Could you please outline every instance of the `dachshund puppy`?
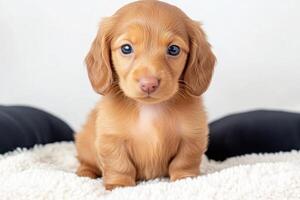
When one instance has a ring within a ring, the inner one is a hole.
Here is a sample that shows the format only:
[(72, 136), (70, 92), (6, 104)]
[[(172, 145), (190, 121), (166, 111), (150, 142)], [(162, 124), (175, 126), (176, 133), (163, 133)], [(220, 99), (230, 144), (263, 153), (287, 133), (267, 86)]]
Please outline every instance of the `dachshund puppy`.
[(109, 190), (121, 186), (134, 186), (137, 180), (146, 180), (164, 176), (169, 176), (172, 181), (188, 177), (198, 176), (201, 157), (207, 149), (208, 127), (206, 117), (201, 97), (208, 87), (212, 77), (215, 59), (205, 35), (198, 23), (192, 20), (176, 7), (159, 1), (146, 0), (132, 3), (121, 8), (111, 17), (103, 19), (97, 35), (86, 58), (86, 62), (89, 78), (94, 89), (98, 93), (104, 95), (89, 116), (87, 121), (83, 128), (76, 136), (76, 144), (80, 165), (77, 171), (78, 175), (94, 178), (102, 176), (105, 188)]

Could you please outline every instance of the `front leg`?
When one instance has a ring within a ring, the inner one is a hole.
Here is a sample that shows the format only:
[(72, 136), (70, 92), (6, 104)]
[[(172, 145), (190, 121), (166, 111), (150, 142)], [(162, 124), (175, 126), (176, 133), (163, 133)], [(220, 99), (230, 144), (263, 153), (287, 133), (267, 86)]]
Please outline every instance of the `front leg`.
[(98, 160), (101, 170), (102, 168), (104, 186), (107, 190), (111, 190), (116, 187), (131, 186), (135, 185), (136, 174), (136, 170), (130, 159), (126, 149), (125, 142), (120, 136), (114, 135), (103, 135), (105, 134), (99, 136), (97, 142), (96, 146), (99, 157)]
[(199, 175), (200, 173), (200, 168), (201, 158), (205, 151), (207, 146), (207, 135), (205, 134), (192, 134), (184, 137), (181, 142), (178, 151), (176, 155), (171, 162), (169, 166), (169, 174), (171, 181), (176, 181), (176, 180), (188, 177), (194, 177)]

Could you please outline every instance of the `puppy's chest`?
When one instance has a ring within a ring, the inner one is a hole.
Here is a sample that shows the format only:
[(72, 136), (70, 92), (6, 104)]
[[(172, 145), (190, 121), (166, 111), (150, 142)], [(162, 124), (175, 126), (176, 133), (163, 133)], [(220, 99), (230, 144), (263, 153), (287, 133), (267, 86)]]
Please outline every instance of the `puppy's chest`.
[(167, 159), (172, 154), (177, 151), (177, 146), (179, 142), (180, 138), (180, 134), (181, 124), (174, 114), (170, 113), (166, 108), (159, 106), (154, 106), (143, 106), (139, 108), (139, 114), (130, 131), (132, 147), (132, 153), (140, 159), (141, 157), (148, 158), (144, 161), (154, 159), (151, 161), (155, 162), (161, 158)]
[(131, 134), (131, 139), (130, 144), (128, 147), (132, 158), (134, 162), (138, 172), (137, 176), (142, 179), (154, 178), (158, 176), (163, 176), (167, 175), (168, 170), (168, 164), (171, 158), (176, 154), (180, 139), (180, 123), (174, 115), (170, 115), (164, 108), (153, 106), (145, 106), (140, 108), (138, 117), (137, 117), (136, 121), (132, 127)]
[(180, 130), (180, 122), (175, 115), (167, 111), (165, 107), (159, 106), (147, 105), (149, 106), (142, 106), (139, 108), (139, 112), (136, 120), (132, 128), (131, 133), (134, 137), (142, 139), (147, 139), (148, 142), (162, 142), (163, 138), (171, 135), (175, 136), (179, 134)]

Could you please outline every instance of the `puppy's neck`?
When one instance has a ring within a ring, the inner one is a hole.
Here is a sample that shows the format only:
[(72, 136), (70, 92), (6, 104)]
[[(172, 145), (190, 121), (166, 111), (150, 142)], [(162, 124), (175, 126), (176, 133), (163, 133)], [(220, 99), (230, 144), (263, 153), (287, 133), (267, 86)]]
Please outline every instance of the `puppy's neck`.
[(161, 103), (157, 103), (159, 104), (139, 104), (138, 107), (141, 114), (144, 115), (149, 116), (155, 114), (153, 113), (158, 113), (163, 112), (166, 108), (166, 106)]
[(154, 121), (155, 117), (156, 118), (163, 113), (166, 108), (163, 105), (159, 104), (147, 104), (149, 105), (142, 104), (144, 105), (139, 105), (139, 119), (141, 126), (145, 127), (145, 125), (150, 123)]

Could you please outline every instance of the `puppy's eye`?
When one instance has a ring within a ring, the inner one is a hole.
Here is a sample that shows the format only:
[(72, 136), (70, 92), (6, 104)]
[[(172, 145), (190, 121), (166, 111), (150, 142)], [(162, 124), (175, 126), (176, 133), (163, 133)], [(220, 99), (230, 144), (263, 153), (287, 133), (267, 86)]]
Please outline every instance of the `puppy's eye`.
[(176, 45), (170, 45), (167, 50), (167, 53), (172, 56), (176, 56), (179, 55), (180, 51), (180, 47)]
[(132, 46), (128, 44), (125, 44), (121, 46), (121, 50), (123, 54), (127, 55), (132, 53), (133, 51), (133, 50)]

